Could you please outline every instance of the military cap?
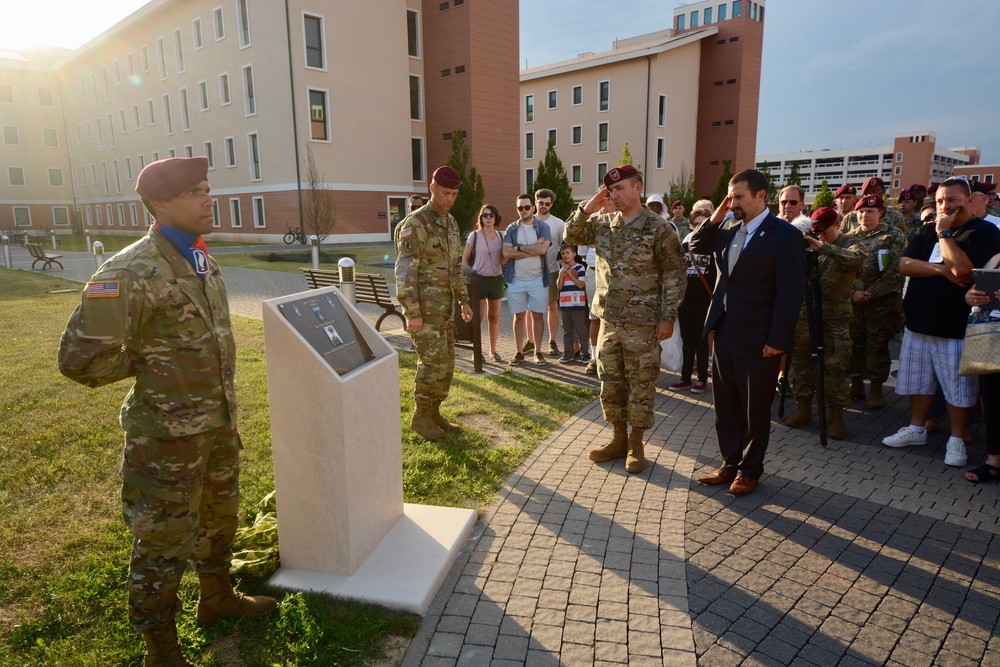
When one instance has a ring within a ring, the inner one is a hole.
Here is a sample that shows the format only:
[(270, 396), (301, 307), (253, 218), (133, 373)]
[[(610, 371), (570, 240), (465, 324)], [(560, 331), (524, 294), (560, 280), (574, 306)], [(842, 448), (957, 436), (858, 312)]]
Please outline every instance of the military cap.
[(681, 200), (675, 200), (671, 205), (671, 209), (676, 207), (679, 206), (683, 206), (684, 202)]
[(845, 195), (856, 195), (857, 191), (855, 187), (851, 185), (846, 184), (841, 186), (836, 190), (834, 194), (835, 198)]
[(909, 189), (905, 189), (900, 192), (898, 199), (899, 202), (906, 201), (919, 201), (918, 197)]
[(181, 193), (192, 188), (208, 178), (208, 157), (172, 157), (164, 160), (157, 160), (146, 165), (135, 180), (135, 193), (144, 199), (155, 201), (164, 201), (172, 199)]
[(866, 194), (869, 188), (877, 186), (885, 187), (885, 182), (881, 178), (877, 177), (871, 177), (865, 181), (862, 188), (862, 194)]
[(928, 187), (927, 191), (929, 196), (934, 196), (936, 192), (940, 185), (940, 182), (931, 182)]
[(451, 166), (446, 165), (438, 168), (433, 172), (432, 178), (435, 183), (447, 188), (457, 188), (463, 183), (457, 171)]
[(980, 181), (970, 181), (970, 185), (972, 193), (980, 193), (989, 196), (995, 189), (997, 185), (996, 183), (987, 183)]
[(884, 209), (884, 203), (882, 197), (878, 195), (867, 195), (859, 199), (854, 208), (855, 212), (863, 208), (875, 208)]
[(908, 189), (909, 190), (918, 196), (919, 200), (926, 196), (927, 191), (927, 187), (924, 185), (919, 183), (915, 183), (910, 185)]
[(818, 234), (824, 232), (830, 227), (838, 222), (840, 217), (834, 209), (826, 206), (817, 209), (810, 215), (812, 222), (811, 231)]
[(603, 180), (604, 187), (610, 188), (613, 184), (626, 179), (638, 176), (638, 170), (634, 167), (630, 165), (624, 165), (613, 168), (604, 175)]

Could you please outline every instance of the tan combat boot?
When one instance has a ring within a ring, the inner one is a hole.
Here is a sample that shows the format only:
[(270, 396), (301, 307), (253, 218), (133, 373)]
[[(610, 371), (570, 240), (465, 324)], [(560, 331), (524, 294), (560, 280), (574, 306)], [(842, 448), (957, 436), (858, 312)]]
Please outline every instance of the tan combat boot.
[(827, 433), (830, 438), (839, 440), (844, 438), (846, 434), (846, 429), (843, 418), (843, 414), (844, 406), (834, 403), (829, 403), (829, 416), (827, 424)]
[(218, 574), (199, 576), (200, 594), (197, 610), (197, 621), (200, 626), (209, 626), (222, 618), (243, 616), (254, 617), (268, 614), (275, 610), (277, 602), (274, 598), (263, 596), (250, 597), (233, 590), (227, 571)]
[(849, 390), (849, 396), (851, 400), (859, 400), (865, 397), (864, 380), (859, 376), (851, 379)]
[(440, 404), (436, 404), (431, 406), (428, 412), (434, 424), (445, 432), (454, 431), (460, 431), (462, 427), (458, 424), (449, 422), (440, 412)]
[(410, 421), (410, 427), (420, 435), (426, 439), (432, 441), (438, 441), (444, 438), (445, 434), (443, 430), (434, 422), (429, 410), (423, 409), (417, 406)]
[(870, 381), (870, 388), (866, 405), (868, 409), (873, 410), (881, 409), (884, 405), (884, 399), (882, 389), (882, 383), (877, 383), (874, 381)]
[(797, 409), (786, 421), (786, 425), (791, 428), (798, 428), (810, 423), (812, 420), (812, 396), (797, 396)]
[(143, 663), (145, 667), (193, 667), (192, 663), (188, 662), (182, 652), (178, 640), (175, 620), (171, 619), (167, 622), (159, 624), (148, 630), (144, 631), (142, 635), (146, 645), (146, 651)]
[(626, 460), (626, 471), (633, 474), (641, 473), (645, 468), (643, 439), (644, 429), (633, 427), (628, 439), (628, 454)]
[(589, 455), (590, 460), (599, 463), (608, 461), (626, 456), (628, 452), (628, 439), (627, 426), (625, 422), (613, 422), (614, 433), (611, 441), (603, 446), (590, 450)]

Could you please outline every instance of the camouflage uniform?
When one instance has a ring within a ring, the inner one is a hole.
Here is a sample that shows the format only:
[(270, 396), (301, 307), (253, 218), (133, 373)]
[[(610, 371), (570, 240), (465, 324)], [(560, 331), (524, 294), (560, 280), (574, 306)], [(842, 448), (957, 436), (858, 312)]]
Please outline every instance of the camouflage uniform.
[(654, 331), (658, 321), (674, 322), (687, 284), (684, 254), (677, 236), (663, 219), (644, 207), (639, 215), (627, 222), (619, 211), (591, 218), (579, 207), (567, 223), (564, 240), (572, 245), (596, 245), (596, 293), (593, 311), (602, 320), (598, 344), (598, 374), (602, 381), (601, 400), (605, 419), (610, 423), (626, 422), (636, 428), (647, 429), (653, 425), (653, 400), (660, 367), (660, 347)]
[[(906, 231), (905, 226), (905, 222), (898, 210), (886, 208), (880, 222), (895, 228), (902, 232)], [(856, 211), (851, 211), (844, 219), (841, 228), (843, 233), (855, 233), (860, 227), (860, 222)]]
[(61, 339), (58, 360), (61, 373), (92, 388), (134, 376), (135, 382), (122, 405), (121, 424), (126, 433), (122, 470), (122, 511), (134, 539), (127, 587), (130, 621), (141, 632), (171, 619), (182, 611), (176, 592), (188, 559), (200, 576), (229, 572), (232, 540), (237, 527), (240, 438), (236, 430), (235, 345), (231, 329), (227, 296), (218, 264), (210, 256), (208, 273), (203, 282), (187, 260), (155, 226), (148, 235), (106, 261), (92, 278)]
[[(817, 273), (822, 293), (822, 309), (824, 360), (824, 385), (827, 402), (842, 405), (849, 403), (846, 375), (851, 356), (851, 341), (849, 330), (852, 314), (851, 294), (856, 275), (862, 269), (867, 256), (867, 248), (855, 237), (841, 234), (833, 243), (825, 243), (817, 252)], [(796, 327), (791, 357), (793, 394), (797, 397), (810, 397), (816, 394), (815, 368), (812, 361), (806, 304), (803, 305)]]
[(438, 214), (430, 203), (409, 214), (398, 226), (396, 238), (397, 256), (395, 271), (398, 298), (407, 319), (423, 318), (423, 326), (420, 332), (411, 334), (418, 357), (414, 396), (418, 411), (440, 405), (448, 395), (455, 364), (455, 337), (454, 304), (468, 304), (470, 299), (461, 267), (462, 246), (460, 242), (457, 223), (451, 214)]
[(919, 213), (915, 213), (909, 218), (904, 221), (904, 229), (903, 229), (907, 246), (923, 224), (922, 220)]
[[(870, 232), (860, 228), (851, 235), (861, 240), (867, 249), (868, 253), (864, 267), (855, 280), (853, 290), (871, 291), (871, 299), (866, 303), (854, 304), (854, 314), (851, 321), (850, 334), (853, 344), (848, 376), (852, 378), (859, 378), (882, 384), (888, 379), (891, 364), (888, 343), (899, 331), (903, 321), (902, 296), (903, 277), (899, 272), (899, 262), (906, 245), (905, 236), (895, 228), (882, 222)], [(888, 266), (883, 272), (879, 267), (879, 250), (888, 250)]]

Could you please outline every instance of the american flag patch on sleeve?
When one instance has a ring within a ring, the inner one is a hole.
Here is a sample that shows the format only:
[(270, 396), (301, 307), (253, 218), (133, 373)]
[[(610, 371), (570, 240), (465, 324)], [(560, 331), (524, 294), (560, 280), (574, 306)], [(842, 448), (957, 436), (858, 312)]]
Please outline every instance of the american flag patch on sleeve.
[(101, 298), (118, 297), (120, 294), (120, 286), (119, 281), (106, 281), (102, 282), (88, 282), (86, 288), (86, 294), (87, 298)]
[(412, 234), (412, 228), (406, 228), (402, 230), (401, 231), (399, 235), (400, 238), (404, 238)]

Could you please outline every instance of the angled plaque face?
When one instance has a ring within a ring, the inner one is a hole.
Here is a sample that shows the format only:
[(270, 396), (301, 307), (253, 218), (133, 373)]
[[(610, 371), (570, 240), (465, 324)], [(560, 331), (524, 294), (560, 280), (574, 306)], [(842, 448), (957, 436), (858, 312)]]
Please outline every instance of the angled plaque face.
[(346, 309), (339, 293), (329, 292), (319, 295), (308, 295), (296, 300), (279, 304), (278, 309), (293, 327), (338, 375), (344, 375), (375, 359), (375, 355), (354, 324)]

